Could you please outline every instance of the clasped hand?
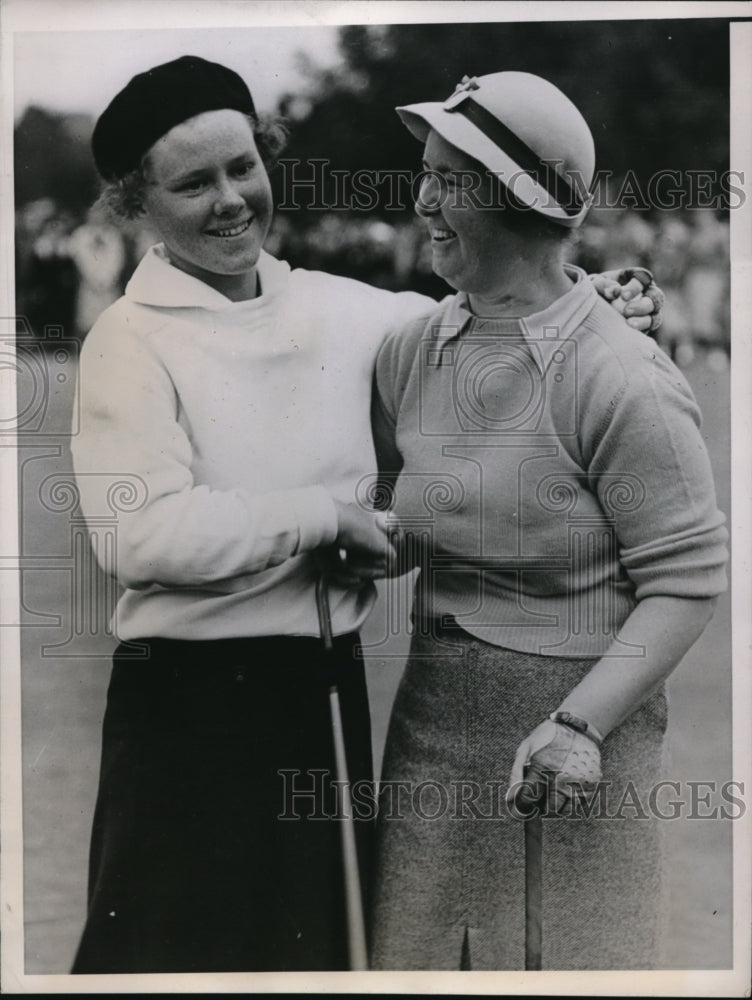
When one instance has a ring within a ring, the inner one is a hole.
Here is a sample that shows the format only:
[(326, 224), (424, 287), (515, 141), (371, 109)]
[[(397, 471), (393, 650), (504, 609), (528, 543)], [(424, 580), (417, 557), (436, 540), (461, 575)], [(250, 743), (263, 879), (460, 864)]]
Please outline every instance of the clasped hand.
[(338, 518), (338, 528), (336, 541), (332, 545), (316, 550), (316, 560), (322, 572), (332, 582), (344, 588), (358, 588), (368, 581), (385, 577), (396, 559), (396, 551), (391, 541), (387, 521), (388, 513), (369, 511), (354, 503), (348, 504), (335, 500)]
[(507, 794), (507, 806), (515, 817), (523, 818), (538, 811), (545, 814), (560, 814), (566, 812), (573, 798), (593, 790), (602, 776), (600, 751), (596, 743), (586, 735), (550, 720), (545, 720), (523, 741), (518, 749), (510, 776), (510, 785)]

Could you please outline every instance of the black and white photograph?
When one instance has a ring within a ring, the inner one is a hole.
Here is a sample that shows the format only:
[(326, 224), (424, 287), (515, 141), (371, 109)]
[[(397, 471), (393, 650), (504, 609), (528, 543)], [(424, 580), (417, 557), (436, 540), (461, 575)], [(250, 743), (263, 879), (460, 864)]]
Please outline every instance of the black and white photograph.
[(7, 0), (2, 9), (0, 480), (1, 981), (4, 993), (318, 992), (694, 996), (750, 995), (750, 619), (752, 160), (752, 3), (253, 2)]

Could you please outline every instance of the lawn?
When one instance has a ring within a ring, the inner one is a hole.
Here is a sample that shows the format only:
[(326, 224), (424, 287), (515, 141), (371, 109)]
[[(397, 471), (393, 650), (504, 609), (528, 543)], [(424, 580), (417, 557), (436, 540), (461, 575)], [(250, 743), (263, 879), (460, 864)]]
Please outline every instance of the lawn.
[[(109, 671), (108, 656), (114, 644), (105, 627), (108, 598), (85, 556), (75, 561), (71, 556), (84, 537), (52, 475), (64, 478), (71, 470), (66, 434), (72, 402), (73, 370), (61, 357), (49, 384), (48, 407), (40, 426), (21, 453), (23, 592), (22, 676), (24, 872), (27, 973), (67, 973), (84, 917), (88, 839), (98, 772), (100, 730)], [(665, 961), (666, 968), (725, 968), (731, 964), (731, 822), (685, 817), (667, 823), (666, 869), (670, 887), (670, 931)], [(710, 626), (671, 678), (668, 780), (722, 782), (731, 778), (731, 719), (730, 600), (725, 594)], [(729, 373), (712, 371), (699, 358), (686, 372), (705, 415), (704, 431), (715, 470), (720, 506), (729, 514)], [(368, 674), (372, 700), (375, 753), (380, 760), (390, 706), (401, 670), (406, 638), (392, 637), (368, 656)], [(362, 637), (373, 646), (383, 634), (383, 598)], [(35, 375), (21, 376), (21, 397), (34, 412)]]

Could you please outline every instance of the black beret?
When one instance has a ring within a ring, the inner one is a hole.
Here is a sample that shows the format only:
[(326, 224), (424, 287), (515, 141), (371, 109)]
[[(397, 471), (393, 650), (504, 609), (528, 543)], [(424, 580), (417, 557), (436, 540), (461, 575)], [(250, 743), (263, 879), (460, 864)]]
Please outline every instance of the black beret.
[(222, 65), (189, 55), (163, 64), (137, 75), (117, 94), (97, 121), (92, 137), (92, 148), (97, 169), (104, 179), (110, 181), (121, 177), (138, 166), (142, 156), (157, 140), (177, 124), (206, 111), (230, 109), (255, 116), (254, 104), (248, 87), (238, 74)]

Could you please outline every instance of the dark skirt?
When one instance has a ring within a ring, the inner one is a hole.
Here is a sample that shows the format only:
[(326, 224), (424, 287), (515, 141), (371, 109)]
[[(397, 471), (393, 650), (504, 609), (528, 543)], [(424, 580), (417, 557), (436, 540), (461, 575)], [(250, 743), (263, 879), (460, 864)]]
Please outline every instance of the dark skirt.
[[(539, 656), (491, 646), (456, 629), (438, 630), (437, 638), (415, 637), (393, 710), (385, 753), (378, 825), (372, 932), (372, 965), (378, 969), (453, 969), (516, 970), (524, 968), (524, 826), (507, 811), (504, 800), (515, 752), (523, 738), (553, 710), (596, 662)], [(660, 779), (666, 716), (665, 696), (661, 691), (650, 698), (604, 741), (602, 756), (605, 798), (595, 800), (591, 818), (543, 818), (543, 968), (550, 970), (655, 968), (661, 901), (660, 823), (649, 814), (649, 789)]]
[[(288, 637), (197, 642), (145, 639), (151, 654), (146, 662), (126, 657), (123, 645), (116, 651), (104, 722), (101, 774), (91, 844), (88, 917), (72, 973), (183, 972), (346, 969), (347, 947), (339, 821), (331, 783), (335, 776), (329, 696), (332, 681), (339, 689), (351, 781), (372, 779), (370, 725), (363, 664), (355, 655), (356, 635), (336, 638), (334, 652), (326, 656), (318, 639)], [(367, 818), (355, 823), (363, 872), (370, 852), (371, 824)]]

